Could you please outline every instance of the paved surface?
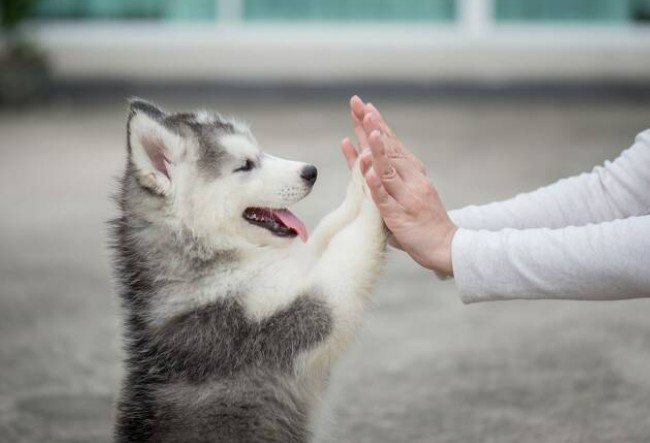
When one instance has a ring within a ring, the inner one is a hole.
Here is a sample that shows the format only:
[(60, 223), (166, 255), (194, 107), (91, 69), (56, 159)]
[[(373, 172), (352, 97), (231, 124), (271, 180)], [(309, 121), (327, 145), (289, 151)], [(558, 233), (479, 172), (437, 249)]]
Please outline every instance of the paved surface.
[[(359, 339), (337, 366), (329, 391), (330, 409), (329, 442), (448, 442), (467, 443), (650, 442), (650, 302), (646, 300), (595, 303), (563, 302), (513, 302), (463, 306), (459, 301), (452, 282), (440, 282), (397, 252), (391, 253), (376, 299)], [(109, 198), (123, 162), (125, 107), (118, 98), (101, 104), (60, 102), (30, 111), (4, 111), (0, 115), (0, 442), (62, 442), (110, 442), (112, 406), (120, 374), (118, 311), (111, 285), (105, 221), (115, 212)], [(449, 207), (505, 197), (587, 169), (630, 145), (634, 133), (650, 125), (650, 105), (592, 100), (578, 102), (528, 101), (492, 102), (417, 100), (415, 104), (377, 99), (403, 139), (422, 156)], [(279, 97), (160, 99), (172, 109), (209, 106), (252, 120), (258, 138), (272, 153), (312, 161), (320, 167), (320, 178), (313, 195), (296, 209), (311, 226), (342, 197), (347, 175), (336, 146), (349, 131), (343, 93), (326, 100), (289, 100)]]

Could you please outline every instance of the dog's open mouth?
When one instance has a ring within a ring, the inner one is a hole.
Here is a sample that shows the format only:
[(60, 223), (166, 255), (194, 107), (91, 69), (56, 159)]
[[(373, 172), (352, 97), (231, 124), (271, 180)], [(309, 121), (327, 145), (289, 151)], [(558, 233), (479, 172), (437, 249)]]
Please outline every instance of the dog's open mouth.
[(268, 230), (276, 236), (285, 237), (294, 237), (299, 236), (306, 243), (308, 236), (308, 230), (302, 221), (290, 211), (286, 209), (282, 209), (260, 208), (252, 207), (246, 209), (243, 214), (244, 219), (254, 225), (262, 227)]

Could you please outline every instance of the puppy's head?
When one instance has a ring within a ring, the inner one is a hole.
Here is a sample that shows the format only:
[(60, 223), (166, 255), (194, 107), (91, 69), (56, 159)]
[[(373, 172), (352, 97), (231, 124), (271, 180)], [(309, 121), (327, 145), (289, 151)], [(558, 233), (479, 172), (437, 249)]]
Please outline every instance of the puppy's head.
[(132, 175), (142, 204), (140, 208), (131, 208), (152, 223), (158, 224), (173, 231), (190, 233), (194, 241), (211, 250), (238, 249), (254, 246), (280, 246), (299, 236), (305, 242), (308, 232), (303, 223), (286, 208), (308, 195), (316, 179), (316, 168), (309, 164), (277, 158), (263, 153), (247, 126), (208, 112), (186, 113), (167, 113), (145, 101), (135, 99), (130, 102), (128, 133), (129, 166), (126, 175)]

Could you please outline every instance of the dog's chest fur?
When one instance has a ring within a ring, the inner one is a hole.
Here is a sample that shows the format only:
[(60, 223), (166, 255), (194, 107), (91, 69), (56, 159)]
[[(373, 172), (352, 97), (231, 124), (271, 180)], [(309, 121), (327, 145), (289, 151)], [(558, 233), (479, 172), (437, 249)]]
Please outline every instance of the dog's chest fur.
[(331, 326), (329, 312), (322, 302), (306, 295), (298, 298), (289, 306), (269, 317), (258, 321), (249, 318), (237, 298), (227, 298), (176, 316), (166, 323), (147, 332), (148, 347), (156, 363), (149, 369), (165, 381), (173, 381), (180, 378), (191, 383), (203, 383), (219, 378), (232, 376), (252, 368), (287, 373), (291, 372), (296, 355), (316, 344), (326, 337)]
[(317, 299), (304, 295), (285, 308), (262, 320), (251, 320), (236, 297), (223, 299), (178, 315), (158, 326), (145, 327), (133, 317), (127, 333), (129, 377), (124, 387), (121, 409), (121, 441), (191, 442), (208, 441), (240, 442), (251, 441), (305, 442), (308, 438), (307, 399), (294, 370), (297, 356), (322, 341), (331, 331), (331, 318), (328, 308)]
[[(122, 298), (126, 313), (125, 338), (127, 358), (126, 367), (127, 374), (120, 400), (116, 433), (118, 442), (251, 442), (258, 441), (281, 442), (305, 442), (309, 440), (310, 393), (303, 387), (310, 382), (299, 378), (295, 367), (298, 356), (326, 339), (332, 328), (331, 311), (322, 298), (307, 293), (291, 298), (289, 303), (269, 315), (253, 317), (247, 307), (247, 293), (238, 294), (230, 281), (219, 285), (220, 269), (238, 266), (229, 255), (215, 257), (212, 264), (186, 263), (195, 271), (194, 278), (204, 274), (211, 275), (203, 284), (195, 284), (195, 290), (203, 295), (178, 311), (159, 309), (165, 300), (191, 298), (192, 293), (175, 293), (188, 286), (159, 278), (166, 268), (165, 261), (173, 259), (175, 268), (179, 266), (172, 248), (160, 239), (155, 245), (145, 249), (141, 225), (127, 218), (116, 221), (118, 274), (121, 278)], [(276, 288), (269, 288), (268, 298), (274, 300), (283, 298)], [(223, 272), (223, 280), (233, 280), (232, 272)], [(160, 312), (167, 312), (167, 318), (160, 318)], [(264, 298), (263, 290), (255, 298)], [(212, 290), (213, 296), (205, 297)]]

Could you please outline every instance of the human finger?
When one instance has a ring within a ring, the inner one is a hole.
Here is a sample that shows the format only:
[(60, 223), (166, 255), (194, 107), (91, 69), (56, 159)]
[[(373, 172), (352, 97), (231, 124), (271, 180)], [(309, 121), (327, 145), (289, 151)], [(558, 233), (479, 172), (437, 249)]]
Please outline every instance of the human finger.
[(357, 143), (360, 149), (363, 149), (368, 147), (367, 135), (363, 127), (362, 122), (352, 111), (351, 113), (351, 117), (353, 128), (354, 133), (357, 140)]
[(355, 95), (350, 99), (351, 117), (353, 127), (359, 148), (363, 149), (368, 147), (367, 135), (363, 128), (362, 122), (365, 114), (365, 107), (363, 103), (359, 97)]
[(380, 180), (383, 186), (390, 195), (401, 204), (407, 206), (411, 203), (412, 198), (408, 188), (394, 167), (391, 160), (388, 156), (385, 147), (384, 140), (380, 132), (375, 130), (370, 134), (369, 141), (370, 149), (372, 156), (372, 160), (373, 168)]
[(370, 101), (365, 106), (364, 110), (366, 114), (368, 113), (372, 113), (376, 116), (379, 127), (383, 133), (393, 138), (394, 134), (381, 113)]
[(358, 153), (356, 149), (349, 138), (346, 137), (342, 140), (341, 145), (341, 150), (346, 160), (346, 162), (349, 168), (352, 168), (358, 156)]
[(371, 131), (375, 129), (380, 130), (383, 135), (387, 138), (387, 148), (395, 153), (406, 157), (410, 153), (393, 132), (390, 128), (377, 108), (372, 103), (368, 103), (365, 108), (366, 112), (366, 116), (364, 118), (364, 122), (367, 122), (368, 127), (364, 129)]
[(389, 194), (384, 187), (381, 181), (372, 167), (365, 174), (365, 179), (372, 197), (383, 218), (386, 215), (396, 212), (399, 208), (398, 204)]
[[(422, 175), (423, 166), (418, 159), (399, 147), (401, 144), (395, 137), (391, 137), (381, 133), (386, 157), (402, 179), (407, 182), (413, 179), (418, 175)], [(375, 131), (380, 131), (377, 116), (373, 113), (368, 113), (364, 119), (364, 128), (367, 132), (371, 133)]]
[(360, 161), (359, 159), (362, 175), (364, 175), (365, 176), (367, 172), (372, 165), (372, 155), (369, 149), (365, 149), (360, 155)]
[(398, 172), (404, 179), (408, 179), (412, 177), (414, 172), (426, 175), (426, 170), (423, 163), (405, 147), (403, 143), (393, 134), (386, 134), (383, 128), (388, 126), (381, 123), (378, 111), (374, 110), (369, 110), (363, 120), (364, 129), (368, 134), (376, 130), (380, 131), (384, 135), (387, 154), (389, 158), (394, 164)]
[(377, 131), (382, 132), (382, 128), (380, 124), (379, 119), (374, 112), (365, 112), (362, 122), (361, 120), (362, 128), (368, 138), (373, 131)]
[(357, 95), (353, 95), (350, 100), (350, 107), (352, 112), (359, 120), (363, 120), (365, 113), (365, 104), (361, 98)]

